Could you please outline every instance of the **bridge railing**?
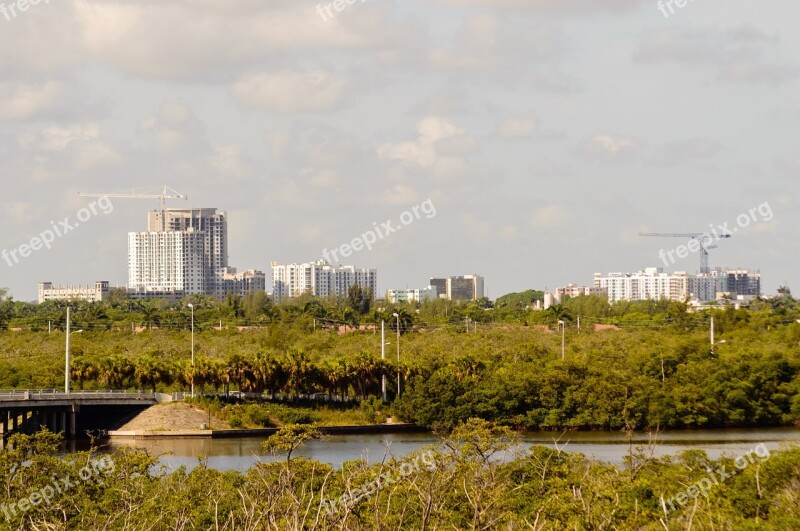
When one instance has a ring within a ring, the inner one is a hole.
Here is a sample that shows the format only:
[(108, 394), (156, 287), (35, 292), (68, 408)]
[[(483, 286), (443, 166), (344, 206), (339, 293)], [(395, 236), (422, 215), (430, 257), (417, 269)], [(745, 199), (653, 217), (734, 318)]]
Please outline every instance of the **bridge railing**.
[(50, 389), (38, 389), (36, 390), (0, 390), (0, 401), (39, 400), (90, 399), (123, 399), (127, 398), (133, 400), (137, 399), (148, 400), (154, 399), (154, 393), (140, 390), (136, 391), (124, 390), (104, 390), (82, 391), (72, 391), (69, 393), (60, 390)]

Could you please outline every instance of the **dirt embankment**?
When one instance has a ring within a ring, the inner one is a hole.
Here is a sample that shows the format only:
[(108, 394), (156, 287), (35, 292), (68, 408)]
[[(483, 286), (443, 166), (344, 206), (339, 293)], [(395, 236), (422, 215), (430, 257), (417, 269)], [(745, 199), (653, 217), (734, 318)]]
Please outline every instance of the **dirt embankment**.
[[(208, 413), (194, 406), (181, 402), (154, 405), (139, 414), (126, 424), (119, 428), (120, 431), (178, 431), (199, 429), (201, 424), (209, 424)], [(211, 415), (210, 429), (230, 429), (229, 424)]]

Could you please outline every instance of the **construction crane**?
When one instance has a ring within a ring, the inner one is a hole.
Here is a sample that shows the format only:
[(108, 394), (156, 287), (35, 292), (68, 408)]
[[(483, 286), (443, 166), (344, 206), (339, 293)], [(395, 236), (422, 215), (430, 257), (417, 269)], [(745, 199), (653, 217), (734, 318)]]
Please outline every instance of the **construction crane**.
[(102, 197), (113, 198), (136, 199), (159, 199), (161, 206), (162, 230), (164, 230), (166, 204), (166, 200), (171, 199), (177, 199), (188, 200), (188, 196), (182, 194), (165, 185), (160, 187), (155, 187), (140, 189), (133, 188), (128, 191), (126, 190), (118, 192), (106, 193), (86, 193), (78, 192), (78, 196), (83, 197)]
[(700, 273), (709, 273), (709, 251), (719, 247), (713, 244), (715, 240), (731, 238), (733, 236), (728, 233), (719, 234), (699, 233), (640, 233), (639, 236), (652, 237), (666, 237), (687, 238), (698, 241), (700, 248)]

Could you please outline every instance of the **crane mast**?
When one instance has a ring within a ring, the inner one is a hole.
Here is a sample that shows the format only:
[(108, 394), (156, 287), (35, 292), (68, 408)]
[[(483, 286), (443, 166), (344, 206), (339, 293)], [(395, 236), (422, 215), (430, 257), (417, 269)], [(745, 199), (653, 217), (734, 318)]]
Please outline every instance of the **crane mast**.
[(709, 251), (719, 247), (713, 244), (714, 240), (733, 237), (728, 233), (718, 234), (700, 233), (640, 233), (639, 236), (652, 237), (668, 237), (672, 238), (676, 237), (683, 238), (687, 238), (698, 241), (700, 248), (700, 273), (706, 273), (710, 272), (709, 263)]

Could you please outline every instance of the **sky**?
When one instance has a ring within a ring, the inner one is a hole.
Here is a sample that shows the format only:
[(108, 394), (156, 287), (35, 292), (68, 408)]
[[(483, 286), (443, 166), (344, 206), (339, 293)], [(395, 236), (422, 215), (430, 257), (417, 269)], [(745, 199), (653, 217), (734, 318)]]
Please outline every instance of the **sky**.
[(127, 232), (146, 230), (147, 211), (158, 208), (158, 200), (114, 199), (111, 205), (77, 195), (167, 185), (190, 198), (168, 202), (171, 207), (215, 207), (228, 213), (230, 265), (270, 273), (270, 263), (309, 262), (356, 239), (377, 241), (341, 260), (346, 264), (379, 269), (379, 290), (426, 287), (430, 277), (482, 274), (490, 299), (512, 291), (591, 284), (594, 272), (637, 271), (648, 266), (694, 272), (700, 264), (696, 252), (679, 260), (673, 251), (687, 239), (640, 237), (639, 232), (694, 233), (725, 226), (733, 235), (711, 251), (711, 265), (759, 269), (766, 294), (785, 284), (800, 292), (799, 239), (800, 121), (800, 5), (794, 0), (691, 0), (682, 7), (653, 0), (359, 0), (339, 11), (329, 2), (291, 0), (42, 0), (22, 11), (16, 1), (0, 0), (0, 253), (0, 285), (18, 300), (35, 300), (38, 281), (86, 285), (102, 279), (121, 286), (127, 283)]

